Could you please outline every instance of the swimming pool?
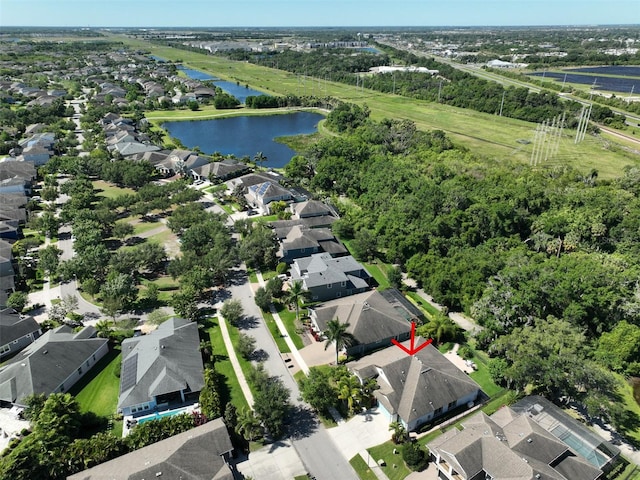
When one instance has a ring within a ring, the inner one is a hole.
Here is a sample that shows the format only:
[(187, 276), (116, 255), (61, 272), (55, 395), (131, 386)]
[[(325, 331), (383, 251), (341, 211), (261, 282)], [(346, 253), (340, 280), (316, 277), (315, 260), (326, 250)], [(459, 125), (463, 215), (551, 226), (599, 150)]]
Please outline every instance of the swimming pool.
[(137, 424), (141, 424), (153, 420), (157, 420), (161, 418), (177, 415), (181, 414), (190, 413), (192, 409), (191, 407), (186, 407), (174, 410), (170, 410), (162, 412), (157, 412), (154, 414), (143, 417), (137, 418)]

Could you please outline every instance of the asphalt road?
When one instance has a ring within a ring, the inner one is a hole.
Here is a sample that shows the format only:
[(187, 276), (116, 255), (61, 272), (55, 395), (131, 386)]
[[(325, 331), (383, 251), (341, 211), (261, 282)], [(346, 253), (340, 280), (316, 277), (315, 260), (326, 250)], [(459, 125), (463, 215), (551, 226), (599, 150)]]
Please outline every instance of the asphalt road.
[(283, 359), (262, 317), (259, 309), (255, 303), (253, 293), (244, 267), (235, 270), (230, 282), (232, 284), (213, 301), (223, 301), (230, 298), (241, 300), (244, 309), (245, 321), (239, 326), (243, 331), (256, 339), (257, 349), (261, 349), (266, 356), (264, 366), (271, 375), (281, 378), (284, 384), (291, 392), (291, 401), (295, 410), (289, 425), (289, 436), (292, 443), (306, 469), (319, 480), (324, 479), (358, 480), (357, 476), (324, 427), (304, 403), (299, 400), (300, 395), (298, 387)]

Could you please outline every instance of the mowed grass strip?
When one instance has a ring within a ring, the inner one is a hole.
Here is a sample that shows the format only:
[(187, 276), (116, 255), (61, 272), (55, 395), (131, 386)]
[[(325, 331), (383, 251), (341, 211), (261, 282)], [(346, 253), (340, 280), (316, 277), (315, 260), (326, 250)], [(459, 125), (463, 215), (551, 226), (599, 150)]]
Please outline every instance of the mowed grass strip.
[(218, 325), (217, 320), (213, 322), (213, 327), (209, 329), (210, 339), (215, 360), (215, 367), (217, 372), (224, 377), (224, 383), (226, 387), (226, 391), (221, 392), (221, 399), (223, 404), (230, 402), (239, 410), (249, 407), (248, 403), (243, 393), (232, 365)]
[[(296, 315), (295, 311), (289, 311), (288, 308), (280, 303), (275, 303), (274, 305), (284, 325), (289, 336), (298, 350), (304, 348), (304, 344), (300, 336), (297, 332), (296, 323)], [(303, 310), (301, 307), (301, 315)]]
[(350, 464), (356, 472), (358, 476), (361, 480), (377, 480), (378, 477), (376, 475), (368, 466), (363, 458), (358, 454), (349, 461)]
[(262, 313), (268, 328), (278, 348), (281, 353), (289, 353), (291, 351), (283, 337), (271, 313), (262, 311)]

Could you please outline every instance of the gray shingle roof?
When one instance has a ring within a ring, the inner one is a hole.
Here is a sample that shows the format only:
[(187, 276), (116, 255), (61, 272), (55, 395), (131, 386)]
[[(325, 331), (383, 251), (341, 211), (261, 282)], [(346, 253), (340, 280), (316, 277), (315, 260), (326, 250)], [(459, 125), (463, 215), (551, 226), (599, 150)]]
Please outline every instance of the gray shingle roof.
[(308, 200), (310, 201), (301, 202), (293, 204), (292, 207), (293, 213), (299, 217), (297, 218), (313, 217), (318, 216), (331, 215), (331, 210), (323, 203), (319, 201), (315, 200)]
[(22, 317), (12, 309), (7, 308), (0, 311), (0, 345), (5, 345), (30, 333), (37, 332), (40, 328), (40, 327), (33, 317), (29, 316)]
[(337, 318), (342, 323), (349, 323), (348, 332), (354, 336), (358, 343), (365, 344), (375, 343), (383, 339), (398, 336), (410, 331), (411, 325), (402, 314), (400, 314), (378, 291), (370, 291), (326, 302), (311, 309), (321, 331), (325, 330), (328, 322)]
[(120, 392), (118, 408), (132, 406), (149, 401), (152, 397), (189, 388), (193, 392), (199, 392), (204, 385), (204, 372), (201, 354), (199, 350), (199, 340), (197, 324), (181, 318), (174, 317), (160, 325), (157, 330), (148, 335), (125, 340), (122, 344), (122, 359)]
[(330, 254), (325, 252), (298, 259), (293, 262), (295, 266), (291, 271), (293, 280), (303, 280), (304, 284), (306, 288), (312, 288), (323, 285), (344, 282), (348, 282), (352, 284), (352, 288), (366, 288), (368, 285), (369, 274), (360, 263), (355, 260), (352, 256), (347, 256), (334, 258)]
[(458, 472), (465, 480), (483, 472), (495, 480), (511, 480), (515, 479), (530, 480), (536, 479), (557, 480), (593, 480), (599, 477), (602, 472), (578, 457), (566, 446), (525, 415), (518, 414), (506, 406), (490, 417), (481, 411), (462, 423), (463, 430), (452, 430), (431, 442), (427, 445), (433, 454), (438, 454)]
[[(407, 423), (411, 422), (439, 408), (445, 408), (451, 403), (480, 390), (477, 384), (442, 355), (433, 345), (429, 345), (411, 357), (397, 347), (391, 347), (375, 353), (350, 364), (349, 368), (362, 378), (378, 375), (377, 379), (381, 388), (375, 392), (376, 397), (388, 405)], [(416, 346), (426, 341), (419, 336), (415, 341)], [(408, 347), (408, 342), (402, 342)]]
[[(107, 343), (107, 339), (93, 338), (84, 338), (84, 333), (75, 334), (70, 327), (64, 326), (46, 332), (33, 343), (26, 347), (22, 352), (0, 368), (0, 399), (12, 403), (20, 403), (29, 395), (36, 393), (50, 394), (57, 388), (88, 359)], [(96, 332), (93, 327), (84, 327), (92, 332)], [(72, 386), (65, 385), (65, 390)]]
[(227, 431), (222, 419), (218, 418), (203, 425), (140, 449), (79, 473), (69, 476), (67, 480), (149, 480), (157, 478), (176, 480), (233, 480), (233, 475), (222, 456), (231, 452), (233, 448)]

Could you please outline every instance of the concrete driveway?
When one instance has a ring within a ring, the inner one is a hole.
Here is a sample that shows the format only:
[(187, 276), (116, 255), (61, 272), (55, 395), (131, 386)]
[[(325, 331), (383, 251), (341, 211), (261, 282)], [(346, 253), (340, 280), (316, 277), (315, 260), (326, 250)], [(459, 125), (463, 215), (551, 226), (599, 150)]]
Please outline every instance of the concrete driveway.
[(262, 480), (273, 480), (292, 479), (297, 476), (304, 475), (306, 471), (296, 451), (289, 440), (284, 440), (265, 447), (257, 451), (250, 453), (248, 459), (239, 458), (235, 461), (238, 469), (244, 476)]
[(327, 430), (330, 435), (345, 458), (350, 459), (358, 453), (362, 451), (390, 440), (392, 433), (388, 430), (389, 424), (389, 420), (375, 408), (355, 416), (348, 421), (343, 423), (336, 427)]

